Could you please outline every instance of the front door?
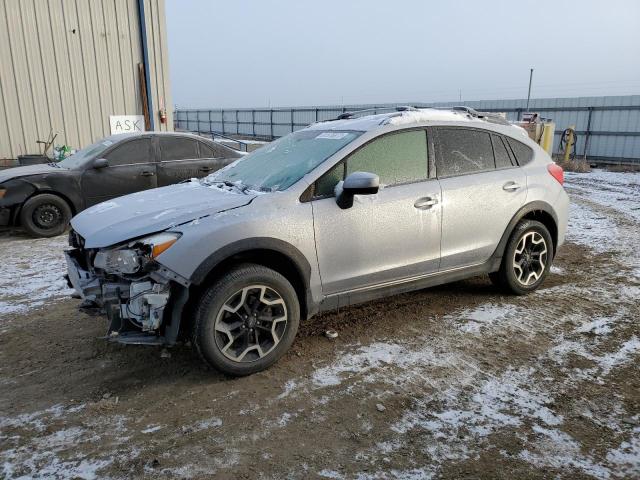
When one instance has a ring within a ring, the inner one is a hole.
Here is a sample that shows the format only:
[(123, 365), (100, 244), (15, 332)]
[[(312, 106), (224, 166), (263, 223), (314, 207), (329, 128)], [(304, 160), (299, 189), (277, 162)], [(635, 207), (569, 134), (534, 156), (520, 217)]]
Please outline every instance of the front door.
[[(438, 271), (440, 255), (440, 186), (436, 179), (428, 179), (426, 132), (422, 129), (384, 135), (363, 146), (317, 181), (315, 192), (316, 198), (312, 201), (317, 254), (324, 295), (328, 295), (359, 289), (365, 289), (391, 282), (399, 282)], [(338, 207), (332, 194), (333, 187), (342, 177), (356, 171), (364, 171), (378, 174), (382, 186), (377, 195), (356, 195), (352, 208), (343, 210)]]
[(109, 199), (139, 191), (157, 187), (156, 164), (154, 159), (151, 137), (143, 137), (124, 141), (113, 148), (104, 155), (108, 162), (107, 167), (97, 169), (90, 166), (84, 172), (81, 179), (83, 196), (88, 207)]
[(483, 263), (492, 256), (509, 222), (526, 201), (527, 183), (526, 176), (508, 152), (501, 137), (482, 130), (450, 127), (437, 129), (436, 148), (436, 168), (442, 191), (442, 244), (441, 271)]

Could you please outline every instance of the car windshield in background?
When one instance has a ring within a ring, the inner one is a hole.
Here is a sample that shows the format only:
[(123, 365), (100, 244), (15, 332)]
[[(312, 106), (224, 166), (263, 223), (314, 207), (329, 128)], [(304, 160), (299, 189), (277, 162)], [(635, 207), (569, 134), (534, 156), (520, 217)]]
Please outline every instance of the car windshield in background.
[(350, 131), (336, 131), (302, 130), (283, 137), (255, 151), (224, 169), (206, 178), (205, 182), (230, 182), (242, 184), (254, 189), (264, 191), (280, 191), (285, 190), (332, 155), (362, 134), (362, 132)]
[(114, 142), (110, 140), (102, 140), (97, 142), (78, 151), (72, 155), (58, 163), (59, 166), (70, 169), (80, 166), (86, 161), (90, 159), (99, 158), (102, 153), (108, 148), (114, 144)]

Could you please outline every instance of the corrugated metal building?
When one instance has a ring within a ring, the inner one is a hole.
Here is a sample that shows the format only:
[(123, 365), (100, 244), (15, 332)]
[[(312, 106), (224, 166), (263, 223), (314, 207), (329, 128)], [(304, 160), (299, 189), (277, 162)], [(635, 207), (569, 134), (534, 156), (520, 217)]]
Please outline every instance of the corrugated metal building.
[[(110, 134), (110, 115), (143, 115), (143, 107), (138, 64), (142, 64), (148, 97), (147, 102), (152, 130), (173, 130), (169, 82), (164, 0), (0, 0), (0, 159), (41, 152), (36, 140), (46, 140), (51, 129), (58, 134), (55, 143), (80, 148)], [(167, 123), (160, 123), (159, 114), (160, 109), (167, 109)]]

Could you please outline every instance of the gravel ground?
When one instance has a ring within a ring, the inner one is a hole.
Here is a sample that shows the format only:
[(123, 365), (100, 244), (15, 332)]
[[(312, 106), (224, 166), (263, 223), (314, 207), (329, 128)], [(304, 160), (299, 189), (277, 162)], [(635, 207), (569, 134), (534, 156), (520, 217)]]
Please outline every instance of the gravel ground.
[[(304, 325), (291, 352), (271, 369), (248, 378), (230, 379), (204, 367), (186, 345), (166, 351), (148, 347), (125, 347), (102, 342), (107, 322), (80, 315), (59, 278), (64, 268), (59, 251), (66, 239), (32, 240), (7, 233), (0, 236), (0, 475), (4, 478), (335, 478), (339, 479), (432, 478), (638, 478), (640, 474), (640, 326), (640, 174), (598, 172), (567, 175), (567, 188), (572, 198), (569, 242), (561, 249), (550, 276), (539, 291), (523, 298), (499, 295), (485, 277), (404, 295), (322, 316)], [(334, 341), (321, 336), (328, 327), (340, 332)]]

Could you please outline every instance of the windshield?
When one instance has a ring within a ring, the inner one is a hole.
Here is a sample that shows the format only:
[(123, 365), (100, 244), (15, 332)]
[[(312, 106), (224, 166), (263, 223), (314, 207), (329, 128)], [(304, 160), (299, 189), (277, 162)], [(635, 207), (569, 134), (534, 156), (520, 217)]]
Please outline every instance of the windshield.
[(70, 169), (75, 168), (81, 165), (86, 161), (90, 159), (99, 158), (102, 153), (114, 143), (113, 141), (104, 139), (80, 150), (58, 163), (59, 166)]
[(265, 191), (281, 191), (288, 188), (332, 155), (362, 134), (362, 132), (342, 131), (301, 130), (281, 138), (257, 150), (219, 171), (207, 177), (205, 182), (231, 182), (244, 185), (253, 189)]

